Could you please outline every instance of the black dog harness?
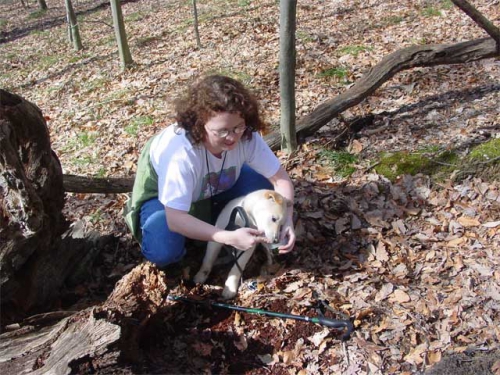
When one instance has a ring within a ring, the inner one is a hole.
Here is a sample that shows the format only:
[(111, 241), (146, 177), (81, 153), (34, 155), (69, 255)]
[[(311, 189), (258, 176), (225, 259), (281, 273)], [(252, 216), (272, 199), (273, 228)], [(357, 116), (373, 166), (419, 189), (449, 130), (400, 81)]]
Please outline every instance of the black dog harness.
[[(237, 205), (232, 211), (230, 215), (229, 221), (225, 229), (231, 231), (239, 229), (243, 227), (250, 227), (250, 221), (248, 216), (243, 207)], [(243, 276), (243, 271), (238, 262), (238, 259), (242, 256), (243, 252), (236, 249), (235, 247), (227, 245), (223, 246), (229, 250), (231, 255), (232, 254), (234, 261), (233, 265), (235, 265)], [(236, 224), (236, 215), (239, 215), (242, 220), (244, 225), (240, 226)]]

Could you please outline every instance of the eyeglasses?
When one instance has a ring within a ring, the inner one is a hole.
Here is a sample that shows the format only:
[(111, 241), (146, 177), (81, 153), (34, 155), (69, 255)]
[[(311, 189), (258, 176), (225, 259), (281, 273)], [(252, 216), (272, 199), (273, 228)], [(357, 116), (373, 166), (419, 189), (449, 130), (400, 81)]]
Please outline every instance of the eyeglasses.
[(225, 130), (214, 130), (206, 128), (209, 130), (215, 135), (221, 138), (225, 138), (231, 133), (237, 134), (238, 135), (244, 132), (247, 128), (247, 126), (245, 125), (240, 125), (231, 130), (223, 129)]

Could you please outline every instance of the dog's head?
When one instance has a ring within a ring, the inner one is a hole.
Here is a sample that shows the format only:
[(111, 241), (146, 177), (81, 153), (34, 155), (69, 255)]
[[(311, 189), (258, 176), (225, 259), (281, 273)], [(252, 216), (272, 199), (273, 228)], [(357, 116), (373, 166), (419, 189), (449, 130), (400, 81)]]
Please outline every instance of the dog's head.
[(257, 228), (265, 233), (266, 238), (272, 243), (278, 243), (280, 238), (281, 228), (286, 218), (286, 211), (287, 209), (286, 202), (283, 196), (276, 192), (271, 190), (261, 190), (251, 194), (253, 195), (247, 205), (246, 211), (249, 212)]

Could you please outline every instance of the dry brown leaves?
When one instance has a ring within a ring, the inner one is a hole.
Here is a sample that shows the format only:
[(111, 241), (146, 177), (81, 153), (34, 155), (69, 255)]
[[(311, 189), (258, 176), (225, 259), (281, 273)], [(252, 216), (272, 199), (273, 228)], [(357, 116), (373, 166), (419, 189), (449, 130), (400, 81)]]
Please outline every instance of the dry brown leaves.
[[(263, 367), (253, 371), (298, 374), (347, 374), (414, 373), (428, 368), (450, 353), (498, 348), (499, 328), (500, 275), (498, 270), (500, 241), (499, 185), (470, 178), (458, 183), (433, 184), (426, 176), (402, 176), (394, 184), (369, 171), (370, 160), (381, 151), (415, 150), (432, 145), (447, 149), (457, 147), (466, 154), (471, 143), (498, 135), (500, 92), (500, 61), (492, 59), (470, 64), (403, 71), (362, 103), (342, 114), (346, 117), (377, 113), (373, 128), (364, 129), (350, 148), (363, 159), (351, 180), (336, 181), (328, 167), (318, 162), (318, 152), (335, 134), (334, 130), (310, 139), (291, 159), (281, 156), (296, 185), (296, 215), (299, 238), (296, 249), (270, 276), (260, 278), (257, 290), (243, 288), (238, 304), (308, 315), (311, 305), (318, 296), (354, 320), (357, 331), (343, 349), (337, 335), (318, 326), (270, 319), (252, 319), (242, 314), (209, 329), (212, 333), (232, 332), (226, 352), (246, 354)], [(100, 21), (112, 23), (108, 6), (90, 12), (79, 20), (85, 50), (76, 54), (67, 42), (65, 26), (47, 27), (43, 33), (32, 33), (0, 45), (0, 85), (26, 97), (41, 108), (48, 121), (53, 146), (66, 172), (85, 175), (127, 176), (134, 173), (138, 152), (149, 137), (172, 121), (172, 100), (194, 76), (204, 72), (217, 72), (236, 75), (255, 90), (271, 123), (279, 123), (278, 50), (278, 5), (270, 1), (198, 1), (203, 49), (197, 50), (191, 20), (191, 2), (147, 0), (122, 4), (135, 68), (121, 74), (112, 29)], [(486, 35), (465, 15), (444, 1), (299, 1), (297, 19), (297, 116), (302, 116), (343, 91), (388, 53), (412, 44), (453, 43)], [(71, 220), (83, 219), (89, 229), (119, 235), (128, 248), (134, 246), (119, 214), (127, 196), (83, 195), (68, 195), (66, 213)], [(171, 349), (179, 369), (195, 372), (211, 371), (209, 356), (221, 356), (222, 339), (216, 335), (209, 341), (193, 340), (190, 332), (175, 335)], [(44, 19), (33, 20), (17, 3), (0, 5), (2, 31), (44, 23)], [(115, 254), (104, 254), (113, 277), (127, 272), (134, 265)], [(473, 2), (495, 25), (500, 23), (498, 1)], [(50, 0), (47, 18), (65, 14), (59, 2)], [(74, 4), (78, 11), (95, 7), (96, 1), (79, 1)], [(345, 77), (321, 75), (332, 67), (345, 72)], [(152, 121), (133, 129), (129, 126), (145, 116)], [(182, 354), (191, 348), (198, 354), (186, 359)], [(217, 362), (221, 373), (231, 367), (226, 363)], [(181, 326), (186, 320), (183, 314), (174, 322)], [(166, 354), (160, 347), (157, 359)], [(498, 373), (498, 362), (490, 370)]]

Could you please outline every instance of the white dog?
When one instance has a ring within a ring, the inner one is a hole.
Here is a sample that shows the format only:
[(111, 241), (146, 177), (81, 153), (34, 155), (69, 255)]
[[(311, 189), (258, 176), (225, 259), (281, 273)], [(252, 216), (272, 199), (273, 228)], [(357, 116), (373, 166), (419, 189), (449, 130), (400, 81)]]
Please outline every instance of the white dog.
[[(219, 228), (224, 229), (227, 227), (232, 212), (235, 207), (241, 206), (247, 215), (251, 227), (256, 228), (265, 233), (265, 237), (269, 240), (270, 244), (264, 244), (267, 248), (268, 264), (271, 264), (272, 258), (270, 253), (271, 249), (276, 246), (280, 239), (281, 228), (286, 218), (286, 211), (287, 207), (285, 198), (275, 191), (262, 189), (264, 190), (258, 190), (247, 195), (230, 201), (223, 209), (218, 217), (215, 225)], [(236, 296), (242, 272), (252, 255), (256, 246), (243, 252), (238, 251), (238, 264), (234, 264), (225, 283), (225, 287), (222, 294), (223, 298), (230, 299)], [(207, 246), (206, 253), (201, 268), (194, 278), (194, 282), (199, 283), (205, 282), (222, 247), (222, 244), (214, 242), (209, 242)], [(240, 226), (244, 225), (243, 220), (238, 214), (234, 223)]]

